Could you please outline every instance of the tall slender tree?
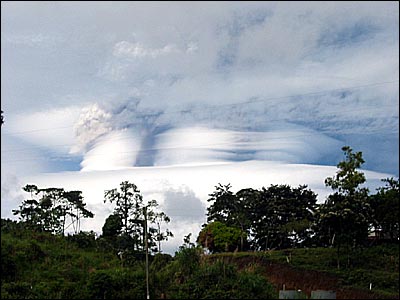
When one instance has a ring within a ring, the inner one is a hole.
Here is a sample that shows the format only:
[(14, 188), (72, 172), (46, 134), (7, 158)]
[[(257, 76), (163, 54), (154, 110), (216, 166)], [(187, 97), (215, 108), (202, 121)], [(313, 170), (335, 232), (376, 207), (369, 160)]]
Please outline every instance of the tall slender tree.
[(353, 150), (349, 146), (345, 146), (341, 149), (344, 153), (345, 159), (337, 164), (338, 170), (335, 176), (326, 178), (325, 182), (326, 186), (331, 187), (335, 194), (329, 195), (325, 203), (320, 206), (318, 213), (318, 221), (319, 235), (329, 244), (337, 247), (337, 267), (340, 268), (340, 262), (339, 260), (341, 247), (346, 247), (348, 258), (348, 265), (350, 260), (350, 250), (365, 241), (368, 235), (368, 230), (371, 210), (368, 201), (368, 197), (369, 189), (361, 186), (366, 180), (364, 173), (358, 170), (364, 162), (362, 156), (362, 152), (353, 153)]
[(135, 250), (144, 250), (145, 234), (144, 230), (145, 220), (144, 211), (146, 211), (146, 216), (149, 223), (148, 230), (149, 247), (153, 247), (152, 250), (156, 249), (156, 241), (160, 242), (169, 238), (172, 234), (168, 229), (164, 234), (153, 225), (162, 221), (168, 224), (169, 218), (165, 214), (157, 211), (158, 204), (156, 200), (152, 200), (144, 204), (143, 198), (137, 186), (133, 183), (124, 180), (120, 185), (120, 190), (116, 189), (106, 190), (104, 194), (104, 202), (115, 202), (114, 214), (118, 215), (122, 222), (121, 234), (127, 239), (133, 242)]

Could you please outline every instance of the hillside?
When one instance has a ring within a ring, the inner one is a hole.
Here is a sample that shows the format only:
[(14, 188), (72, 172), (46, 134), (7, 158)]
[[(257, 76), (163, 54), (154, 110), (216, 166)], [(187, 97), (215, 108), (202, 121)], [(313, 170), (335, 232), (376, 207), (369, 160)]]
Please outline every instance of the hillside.
[[(173, 299), (214, 298), (223, 299), (275, 299), (285, 283), (286, 289), (300, 289), (307, 294), (316, 289), (336, 290), (338, 299), (399, 299), (399, 246), (394, 244), (376, 246), (353, 253), (347, 267), (347, 257), (342, 257), (343, 268), (337, 271), (334, 249), (322, 248), (285, 250), (279, 251), (226, 253), (203, 255), (201, 250), (190, 245), (183, 245), (174, 257), (166, 254), (150, 255), (150, 295), (152, 299), (162, 298)], [(107, 242), (90, 233), (83, 233), (73, 236), (65, 237), (2, 226), (1, 243), (1, 299), (133, 299), (146, 298), (144, 253), (129, 253), (121, 260)], [(372, 282), (372, 291), (367, 290)]]
[[(300, 290), (309, 296), (313, 290), (331, 290), (336, 291), (337, 299), (399, 299), (399, 245), (382, 245), (360, 250), (352, 255), (347, 266), (347, 256), (340, 257), (344, 267), (338, 270), (336, 266), (335, 249), (327, 248), (296, 249), (264, 252), (255, 252), (223, 253), (210, 256), (211, 261), (221, 259), (227, 262), (231, 262), (242, 268), (247, 268), (251, 266), (257, 266), (270, 282), (278, 289), (282, 290), (284, 284), (286, 289)], [(372, 289), (368, 290), (371, 282)]]

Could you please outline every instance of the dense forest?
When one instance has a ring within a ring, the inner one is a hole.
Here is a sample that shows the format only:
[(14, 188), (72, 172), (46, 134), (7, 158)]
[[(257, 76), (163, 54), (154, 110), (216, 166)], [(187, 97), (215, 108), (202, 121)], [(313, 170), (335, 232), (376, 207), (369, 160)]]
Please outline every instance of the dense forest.
[[(382, 185), (374, 194), (363, 186), (366, 179), (360, 168), (364, 162), (361, 152), (355, 152), (348, 146), (342, 148), (345, 159), (337, 164), (337, 174), (325, 179), (326, 186), (332, 188), (332, 192), (321, 205), (317, 203), (317, 195), (305, 185), (294, 187), (283, 184), (256, 189), (246, 188), (234, 193), (230, 184), (218, 184), (208, 198), (207, 222), (194, 240), (189, 233), (174, 256), (162, 253), (161, 243), (174, 235), (167, 227), (170, 218), (160, 210), (156, 200), (146, 202), (135, 184), (125, 181), (117, 188), (105, 191), (103, 200), (115, 203), (115, 211), (105, 220), (101, 235), (80, 230), (81, 218), (93, 218), (94, 214), (87, 209), (81, 191), (66, 191), (62, 188), (40, 188), (33, 184), (25, 185), (24, 190), (30, 197), (12, 212), (19, 217), (18, 221), (1, 219), (1, 297), (5, 299), (126, 299), (147, 298), (190, 299), (194, 298), (229, 299), (275, 299), (278, 295), (279, 285), (268, 268), (274, 264), (291, 266), (305, 272), (311, 270), (333, 275), (338, 281), (337, 288), (347, 287), (367, 290), (373, 286), (372, 298), (399, 298), (399, 202), (400, 186), (399, 179), (390, 178), (382, 179)], [(72, 234), (65, 234), (68, 228), (73, 230)]]

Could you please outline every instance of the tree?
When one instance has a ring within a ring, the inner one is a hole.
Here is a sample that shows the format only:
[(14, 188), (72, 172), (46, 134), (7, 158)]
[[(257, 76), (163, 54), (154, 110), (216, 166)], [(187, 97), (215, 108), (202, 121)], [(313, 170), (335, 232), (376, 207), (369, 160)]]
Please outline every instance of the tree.
[(150, 215), (150, 220), (151, 222), (156, 224), (157, 226), (157, 230), (155, 240), (157, 241), (158, 245), (158, 252), (161, 253), (161, 241), (166, 240), (168, 240), (169, 237), (173, 237), (173, 235), (171, 231), (167, 228), (164, 232), (162, 230), (161, 232), (161, 227), (162, 223), (168, 223), (170, 222), (170, 218), (163, 212), (155, 212), (154, 214)]
[[(161, 222), (168, 223), (170, 219), (165, 213), (156, 211), (158, 204), (156, 200), (149, 201), (145, 204), (138, 188), (134, 183), (129, 183), (127, 180), (120, 183), (120, 190), (116, 189), (106, 190), (104, 194), (104, 202), (110, 201), (116, 203), (114, 214), (118, 216), (122, 222), (121, 235), (125, 236), (126, 239), (132, 239), (135, 250), (144, 250), (145, 232), (144, 233), (145, 225), (145, 213), (149, 223), (148, 232), (148, 238), (149, 246), (153, 251), (157, 251), (157, 241), (159, 250), (161, 249), (160, 242), (163, 240), (167, 240), (173, 234), (167, 228), (165, 232), (161, 232)], [(151, 226), (156, 224), (157, 227)]]
[(249, 204), (250, 212), (251, 229), (253, 238), (253, 247), (257, 249), (287, 248), (300, 246), (309, 240), (311, 233), (311, 225), (314, 219), (314, 213), (316, 206), (316, 194), (304, 185), (297, 188), (293, 188), (287, 185), (271, 185), (268, 189), (264, 188), (259, 192), (257, 197), (253, 197), (253, 201)]
[(216, 190), (212, 193), (207, 201), (213, 203), (207, 209), (207, 222), (220, 222), (230, 227), (239, 227), (242, 233), (240, 235), (241, 239), (240, 246), (240, 250), (244, 250), (244, 246), (245, 242), (244, 237), (248, 235), (249, 230), (248, 205), (252, 200), (255, 195), (256, 191), (252, 189), (243, 189), (236, 194), (230, 191), (231, 185), (223, 185), (219, 183), (218, 186), (215, 186)]
[(392, 241), (398, 241), (399, 237), (399, 210), (400, 188), (400, 183), (399, 179), (390, 178), (382, 179), (382, 181), (386, 183), (386, 186), (377, 189), (377, 194), (370, 196), (369, 202), (371, 207), (372, 213), (372, 217), (371, 224), (376, 231), (383, 237)]
[(231, 186), (229, 184), (224, 186), (219, 184), (208, 200), (213, 202), (211, 206), (207, 209), (208, 222), (220, 222), (229, 227), (235, 227), (241, 229), (240, 242), (240, 250), (243, 250), (248, 244), (247, 238), (250, 238), (252, 246), (256, 249), (262, 249), (295, 247), (306, 243), (310, 240), (311, 230), (311, 224), (314, 219), (314, 213), (316, 206), (316, 194), (310, 190), (304, 185), (297, 188), (292, 188), (287, 185), (272, 185), (267, 189), (263, 187), (261, 190), (257, 190), (249, 188), (240, 190), (235, 194), (230, 191)]
[(105, 221), (105, 223), (102, 228), (102, 236), (105, 237), (116, 237), (121, 233), (123, 225), (122, 221), (119, 215), (117, 214), (111, 214)]
[(197, 241), (202, 247), (206, 248), (213, 253), (220, 252), (231, 252), (240, 247), (240, 242), (242, 234), (243, 234), (241, 229), (236, 227), (232, 227), (218, 221), (216, 221), (206, 225), (200, 232)]
[(341, 148), (346, 158), (337, 165), (339, 169), (334, 177), (328, 177), (325, 181), (325, 185), (330, 187), (336, 192), (328, 196), (327, 200), (320, 207), (318, 213), (319, 218), (318, 223), (320, 238), (329, 244), (337, 246), (337, 265), (340, 269), (339, 255), (341, 246), (346, 246), (348, 255), (348, 265), (350, 260), (350, 256), (349, 250), (365, 241), (368, 235), (368, 229), (370, 214), (370, 207), (368, 201), (368, 189), (364, 187), (360, 187), (366, 180), (364, 174), (357, 170), (364, 162), (362, 156), (362, 152), (353, 153), (353, 150), (348, 146)]
[(157, 211), (158, 204), (156, 200), (150, 200), (145, 207), (145, 211), (147, 215), (147, 221), (149, 222), (148, 227), (148, 240), (149, 246), (153, 252), (161, 252), (161, 241), (166, 240), (170, 237), (173, 237), (173, 233), (167, 228), (163, 232), (161, 229), (162, 222), (166, 224), (170, 222), (170, 218), (163, 212)]
[(212, 205), (207, 208), (207, 222), (216, 221), (224, 223), (228, 225), (232, 225), (235, 223), (235, 219), (236, 211), (238, 206), (236, 197), (230, 189), (232, 185), (228, 184), (223, 186), (220, 182), (217, 187), (215, 186), (216, 189), (213, 193), (209, 194), (210, 198), (206, 201), (213, 202)]
[(35, 230), (41, 230), (40, 223), (40, 219), (41, 209), (39, 205), (39, 201), (36, 199), (34, 199), (34, 193), (36, 196), (39, 192), (37, 185), (27, 185), (22, 189), (26, 192), (30, 193), (31, 198), (23, 201), (19, 208), (12, 211), (14, 215), (19, 215), (20, 220), (25, 223), (28, 228)]
[(141, 231), (138, 232), (138, 228), (141, 228), (142, 226), (133, 221), (143, 220), (142, 216), (143, 198), (137, 186), (133, 183), (129, 183), (128, 180), (120, 183), (120, 191), (113, 189), (105, 191), (104, 196), (104, 204), (107, 200), (111, 202), (116, 201), (115, 214), (119, 215), (123, 223), (122, 231), (126, 234), (140, 237)]
[(73, 225), (74, 231), (76, 233), (80, 232), (80, 220), (83, 218), (93, 218), (94, 214), (90, 211), (85, 208), (86, 204), (83, 201), (82, 191), (64, 191), (63, 197), (67, 200), (66, 205), (66, 212), (70, 217), (72, 223), (67, 226)]
[[(86, 204), (83, 202), (82, 191), (66, 191), (62, 188), (50, 188), (40, 189), (35, 185), (29, 185), (29, 184), (22, 188), (26, 192), (30, 193), (31, 198), (24, 201), (19, 208), (20, 209), (13, 210), (14, 215), (19, 215), (21, 221), (25, 222), (28, 227), (35, 230), (63, 234), (68, 227), (75, 222), (79, 222), (81, 217), (87, 218), (88, 217), (93, 218), (93, 213), (85, 209)], [(66, 226), (67, 219), (73, 222)], [(79, 226), (77, 226), (74, 233), (77, 233)]]

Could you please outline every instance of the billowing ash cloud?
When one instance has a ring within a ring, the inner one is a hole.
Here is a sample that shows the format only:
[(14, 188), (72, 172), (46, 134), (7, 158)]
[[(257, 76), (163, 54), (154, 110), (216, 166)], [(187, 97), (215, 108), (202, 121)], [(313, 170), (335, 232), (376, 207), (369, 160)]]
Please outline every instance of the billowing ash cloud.
[[(2, 35), (2, 48), (6, 56), (2, 68), (7, 74), (3, 93), (6, 100), (2, 107), (9, 115), (13, 111), (30, 112), (34, 110), (52, 112), (58, 107), (88, 105), (76, 124), (76, 138), (70, 154), (83, 154), (83, 170), (95, 170), (95, 162), (106, 168), (246, 160), (256, 159), (335, 164), (340, 153), (339, 147), (348, 144), (365, 153), (366, 167), (381, 171), (398, 173), (398, 132), (398, 77), (399, 29), (398, 2), (311, 2), (307, 3), (263, 2), (254, 3), (200, 2), (185, 5), (159, 2), (149, 6), (141, 3), (125, 2), (117, 6), (105, 2), (98, 5), (64, 2), (57, 6), (9, 3), (5, 4), (4, 23), (8, 25)], [(64, 150), (61, 146), (70, 136), (66, 134), (47, 135), (40, 131), (27, 138), (30, 142)], [(73, 113), (67, 118), (60, 116), (67, 111), (62, 109), (59, 114), (42, 119), (43, 127), (63, 126), (75, 117)], [(32, 120), (23, 113), (17, 122), (36, 126), (38, 115)], [(121, 152), (132, 156), (113, 159)], [(80, 168), (75, 161), (74, 169)]]
[[(355, 140), (357, 144), (351, 144), (355, 149), (368, 152), (368, 149), (357, 149), (357, 145), (366, 146), (363, 138), (349, 138), (355, 135), (364, 136), (368, 133), (372, 138), (385, 132), (393, 133), (398, 131), (398, 112), (389, 109), (396, 92), (386, 92), (387, 100), (382, 101), (380, 97), (386, 93), (378, 87), (374, 87), (369, 94), (362, 89), (343, 89), (305, 95), (277, 98), (256, 97), (244, 102), (233, 104), (205, 104), (195, 103), (156, 108), (147, 106), (138, 97), (120, 101), (97, 103), (85, 109), (75, 126), (77, 141), (76, 149), (80, 149), (84, 154), (82, 165), (84, 170), (105, 169), (139, 166), (149, 166), (220, 162), (228, 161), (263, 160), (282, 161), (292, 163), (310, 163), (335, 164), (340, 157), (340, 147)], [(381, 145), (384, 152), (388, 146)]]
[(111, 122), (112, 115), (101, 108), (96, 102), (95, 104), (89, 106), (82, 109), (78, 119), (74, 126), (75, 130), (76, 143), (74, 147), (71, 148), (71, 153), (83, 152), (87, 151), (90, 146), (96, 139), (109, 132), (113, 129)]
[[(133, 166), (148, 166), (207, 163), (254, 160), (270, 160), (294, 163), (315, 163), (325, 157), (329, 157), (333, 160), (341, 146), (341, 142), (315, 130), (296, 123), (300, 120), (305, 124), (312, 119), (300, 108), (289, 102), (278, 107), (262, 101), (235, 106), (227, 106), (187, 105), (175, 110), (171, 109), (151, 109), (143, 107), (138, 99), (131, 99), (126, 102), (98, 104), (86, 109), (75, 126), (79, 148), (84, 152), (83, 170), (109, 169)], [(287, 109), (287, 118), (296, 122), (287, 122), (275, 117), (283, 114)]]

